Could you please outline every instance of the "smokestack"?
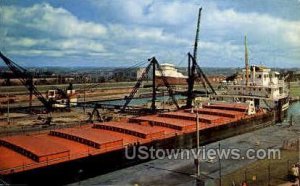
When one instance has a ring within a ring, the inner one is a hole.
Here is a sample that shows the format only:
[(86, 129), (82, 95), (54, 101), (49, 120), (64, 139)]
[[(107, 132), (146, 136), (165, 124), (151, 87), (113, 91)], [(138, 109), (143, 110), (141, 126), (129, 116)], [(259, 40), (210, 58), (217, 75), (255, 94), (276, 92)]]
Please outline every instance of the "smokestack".
[(248, 56), (247, 42), (247, 38), (245, 34), (245, 42), (244, 40), (245, 48), (245, 62), (246, 76), (246, 85), (248, 88), (249, 84), (249, 71)]

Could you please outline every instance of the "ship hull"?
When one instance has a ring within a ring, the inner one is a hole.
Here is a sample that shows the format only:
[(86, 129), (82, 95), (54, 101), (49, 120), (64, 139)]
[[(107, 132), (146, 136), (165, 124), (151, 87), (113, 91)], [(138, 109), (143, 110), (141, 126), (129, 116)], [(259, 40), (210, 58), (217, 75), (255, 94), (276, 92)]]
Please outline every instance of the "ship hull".
[[(24, 183), (34, 185), (60, 185), (79, 181), (80, 180), (99, 175), (143, 162), (151, 160), (129, 159), (125, 159), (125, 149), (122, 149), (109, 152), (108, 153), (94, 156), (90, 156), (80, 159), (72, 161), (23, 172), (13, 174), (5, 176), (4, 179), (9, 183), (15, 184)], [(200, 144), (203, 145), (248, 132), (269, 126), (274, 124), (274, 113), (270, 112), (250, 119), (244, 119), (213, 128), (202, 130), (200, 132)], [(189, 133), (151, 142), (143, 145), (157, 149), (174, 149), (178, 148), (183, 149), (188, 149), (196, 147), (196, 132)]]
[(287, 97), (285, 98), (279, 99), (277, 103), (277, 108), (276, 106), (277, 110), (276, 117), (276, 121), (280, 122), (284, 121), (283, 120), (287, 115), (287, 111), (289, 107), (289, 97)]
[[(174, 77), (166, 77), (166, 79), (170, 85), (187, 85), (187, 80), (186, 78)], [(164, 83), (162, 77), (156, 76), (155, 79), (156, 81), (156, 85), (159, 86), (164, 86)]]

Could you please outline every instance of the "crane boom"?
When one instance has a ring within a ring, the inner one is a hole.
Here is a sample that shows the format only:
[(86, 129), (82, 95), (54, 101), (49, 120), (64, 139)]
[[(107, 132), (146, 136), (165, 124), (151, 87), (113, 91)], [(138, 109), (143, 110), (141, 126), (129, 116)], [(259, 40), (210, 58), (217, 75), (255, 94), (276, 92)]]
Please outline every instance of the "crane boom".
[[(212, 93), (216, 95), (216, 92), (209, 81), (207, 77), (203, 71), (198, 64), (197, 67), (196, 65), (198, 75), (203, 77), (205, 81), (208, 85), (212, 92)], [(209, 90), (207, 89), (206, 89), (207, 91)]]
[(37, 98), (45, 107), (47, 111), (51, 111), (52, 109), (52, 103), (47, 100), (37, 89), (33, 84), (33, 76), (25, 69), (17, 64), (7, 57), (1, 52), (0, 51), (0, 56), (1, 58), (8, 67), (16, 76), (27, 89), (34, 94)]
[(207, 77), (203, 71), (197, 63), (197, 54), (198, 44), (199, 38), (200, 24), (201, 17), (202, 7), (199, 8), (198, 16), (196, 32), (194, 47), (193, 54), (192, 56), (189, 52), (188, 55), (188, 81), (188, 86), (186, 107), (191, 109), (192, 105), (192, 102), (195, 95), (194, 94), (194, 84), (197, 77), (199, 77), (204, 89), (205, 89), (207, 94), (209, 93), (208, 86), (210, 88), (212, 93), (216, 94), (215, 90), (214, 89), (210, 83)]
[(150, 69), (151, 65), (151, 63), (149, 63), (145, 70), (144, 70), (142, 74), (133, 88), (129, 96), (124, 99), (126, 100), (125, 103), (122, 108), (122, 111), (125, 111), (126, 108), (133, 98), (137, 91), (140, 87), (142, 82), (148, 73)]
[(199, 8), (198, 17), (197, 26), (195, 40), (194, 47), (193, 56), (196, 61), (197, 61), (197, 56), (198, 42), (199, 38), (200, 24), (201, 14), (202, 8), (203, 7)]
[(197, 63), (193, 57), (189, 52), (188, 54), (195, 66), (197, 73), (199, 77), (202, 76), (203, 78), (204, 83), (207, 83), (209, 87), (210, 88), (212, 93), (216, 95), (216, 92), (213, 87), (209, 81), (207, 77), (201, 68)]
[[(199, 37), (200, 27), (201, 15), (202, 11), (202, 7), (200, 7), (198, 13), (198, 17), (197, 24), (196, 33), (194, 46), (193, 57), (196, 62), (197, 62), (197, 57), (198, 45)], [(204, 77), (205, 75), (201, 73), (199, 76), (201, 82), (203, 86), (207, 93), (208, 91), (205, 81), (207, 81), (203, 79), (206, 77)]]

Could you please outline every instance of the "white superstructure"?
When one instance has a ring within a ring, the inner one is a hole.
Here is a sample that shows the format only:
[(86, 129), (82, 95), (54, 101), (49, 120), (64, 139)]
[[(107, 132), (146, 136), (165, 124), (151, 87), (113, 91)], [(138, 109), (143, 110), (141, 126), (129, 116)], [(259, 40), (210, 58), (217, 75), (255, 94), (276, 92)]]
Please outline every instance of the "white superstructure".
[[(165, 77), (183, 78), (187, 78), (187, 76), (184, 76), (182, 73), (178, 72), (178, 71), (175, 67), (175, 65), (167, 63), (163, 63), (165, 64), (161, 64), (160, 66), (162, 70)], [(161, 76), (161, 74), (157, 69), (156, 74), (156, 76)]]
[(271, 71), (271, 69), (265, 67), (259, 66), (251, 66), (247, 85), (246, 74), (246, 69), (243, 69), (242, 74), (242, 79), (234, 82), (230, 85), (228, 85), (228, 94), (240, 94), (245, 95), (265, 97), (275, 99), (280, 99), (288, 96), (288, 89), (284, 81), (279, 79), (280, 73), (275, 71)]
[(219, 100), (223, 100), (239, 102), (245, 102), (249, 100), (253, 100), (256, 107), (276, 110), (280, 109), (282, 113), (287, 110), (289, 106), (289, 99), (288, 101), (289, 94), (289, 90), (286, 83), (285, 84), (284, 79), (280, 79), (280, 73), (276, 71), (273, 71), (269, 68), (261, 66), (257, 66), (253, 65), (248, 69), (248, 73), (246, 71), (246, 68), (242, 70), (242, 77), (232, 82), (227, 82), (227, 92), (220, 95), (212, 96)]

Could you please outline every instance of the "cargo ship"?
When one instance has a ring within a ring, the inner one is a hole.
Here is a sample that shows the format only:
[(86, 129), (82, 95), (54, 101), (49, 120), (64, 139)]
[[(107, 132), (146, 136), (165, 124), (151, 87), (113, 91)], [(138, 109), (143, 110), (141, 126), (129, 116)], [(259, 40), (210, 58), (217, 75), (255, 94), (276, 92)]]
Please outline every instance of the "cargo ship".
[[(245, 100), (245, 102), (223, 102), (214, 100), (201, 101), (196, 108), (187, 107), (188, 109), (181, 108), (175, 111), (173, 111), (128, 118), (123, 118), (116, 121), (92, 123), (87, 123), (81, 126), (68, 128), (44, 131), (43, 133), (35, 133), (2, 137), (0, 140), (0, 179), (12, 184), (47, 185), (60, 185), (74, 182), (128, 166), (136, 164), (148, 160), (143, 160), (138, 157), (131, 159), (126, 158), (126, 151), (131, 151), (136, 147), (146, 146), (156, 149), (190, 149), (195, 147), (197, 143), (197, 134), (199, 131), (199, 143), (202, 145), (251, 131), (271, 125), (275, 123), (274, 116), (274, 112), (269, 112), (255, 104), (255, 100)], [(161, 65), (163, 73), (171, 84), (187, 84), (187, 78), (178, 72), (173, 65), (168, 64), (166, 65)], [(197, 35), (198, 35), (201, 7), (198, 15)], [(160, 81), (159, 72), (155, 80)], [(195, 46), (197, 46), (198, 37), (196, 35)], [(193, 67), (196, 63), (196, 57), (194, 54), (194, 60)], [(140, 86), (139, 80), (137, 85), (133, 90)]]
[[(183, 75), (182, 73), (178, 72), (178, 71), (175, 67), (175, 65), (169, 63), (165, 63), (160, 65), (162, 70), (163, 74), (167, 80), (170, 85), (186, 85), (188, 77)], [(164, 84), (162, 78), (162, 74), (159, 72), (161, 71), (156, 71), (156, 74), (155, 79), (158, 87), (159, 86), (163, 86)]]
[(84, 178), (94, 176), (144, 161), (137, 158), (133, 159), (126, 159), (125, 155), (125, 151), (134, 147), (145, 146), (157, 149), (192, 148), (196, 146), (196, 123), (197, 118), (199, 122), (200, 143), (202, 145), (236, 135), (268, 126), (274, 123), (274, 117), (273, 112), (265, 112), (263, 109), (255, 108), (252, 101), (245, 103), (206, 102), (196, 109), (182, 109), (175, 111), (129, 118), (116, 121), (88, 124), (78, 127), (52, 130), (37, 134), (29, 134), (10, 136), (0, 138), (0, 173), (2, 178), (12, 184), (43, 184), (59, 185), (74, 182)]

